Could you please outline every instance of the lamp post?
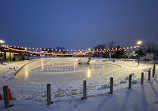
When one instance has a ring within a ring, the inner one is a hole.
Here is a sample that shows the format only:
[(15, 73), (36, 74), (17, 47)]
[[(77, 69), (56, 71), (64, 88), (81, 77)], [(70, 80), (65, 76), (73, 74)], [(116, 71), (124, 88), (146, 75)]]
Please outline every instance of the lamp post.
[(0, 44), (1, 46), (4, 42), (4, 40), (0, 40)]
[(142, 43), (142, 41), (137, 41), (137, 44), (140, 46)]
[(137, 57), (138, 57), (138, 66), (139, 64), (139, 58), (140, 50), (140, 46), (142, 43), (142, 41), (137, 41), (138, 46), (139, 44), (139, 49)]

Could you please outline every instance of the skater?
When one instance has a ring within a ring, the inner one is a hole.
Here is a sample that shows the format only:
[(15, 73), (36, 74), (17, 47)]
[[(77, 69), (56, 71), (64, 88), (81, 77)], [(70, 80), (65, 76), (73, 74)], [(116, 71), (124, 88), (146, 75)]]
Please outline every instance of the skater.
[(87, 64), (89, 64), (89, 63), (91, 60), (89, 57)]

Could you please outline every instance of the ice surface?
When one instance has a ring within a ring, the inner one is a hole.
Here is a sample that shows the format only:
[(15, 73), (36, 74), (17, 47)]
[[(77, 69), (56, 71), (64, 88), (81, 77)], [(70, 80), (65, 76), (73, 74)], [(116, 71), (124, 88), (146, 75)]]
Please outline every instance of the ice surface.
[(50, 82), (48, 83), (57, 82), (75, 80), (81, 80), (96, 76), (100, 75), (100, 74), (109, 72), (113, 70), (114, 68), (115, 70), (121, 67), (117, 65), (105, 62), (96, 61), (92, 61), (89, 65), (87, 64), (85, 64), (79, 65), (77, 59), (63, 58), (51, 58), (49, 59), (41, 59), (38, 61), (31, 63), (27, 65), (20, 71), (16, 74), (16, 78), (23, 80), (41, 82)]

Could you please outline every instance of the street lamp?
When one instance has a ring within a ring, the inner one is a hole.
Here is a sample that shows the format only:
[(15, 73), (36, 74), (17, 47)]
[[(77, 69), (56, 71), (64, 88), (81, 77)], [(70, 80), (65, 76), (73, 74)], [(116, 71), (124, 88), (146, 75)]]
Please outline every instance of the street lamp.
[(137, 41), (138, 46), (139, 44), (139, 49), (137, 57), (138, 57), (138, 66), (139, 64), (139, 58), (140, 50), (140, 46), (142, 43), (142, 41), (138, 40), (140, 41)]
[(142, 41), (137, 41), (137, 44), (140, 46), (142, 43)]
[(0, 40), (0, 44), (1, 46), (4, 42), (4, 40)]

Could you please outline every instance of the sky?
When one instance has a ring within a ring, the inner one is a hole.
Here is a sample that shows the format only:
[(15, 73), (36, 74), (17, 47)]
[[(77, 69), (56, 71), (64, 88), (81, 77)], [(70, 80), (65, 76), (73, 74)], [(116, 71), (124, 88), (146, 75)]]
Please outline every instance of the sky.
[(106, 44), (110, 41), (114, 41), (121, 46), (132, 46), (136, 45), (136, 40), (142, 40), (143, 42), (150, 41), (158, 41), (158, 0), (0, 0), (0, 39), (5, 40), (5, 44), (9, 45), (13, 45), (22, 47), (47, 48), (55, 48), (56, 46), (60, 46), (66, 48), (74, 48), (78, 49), (87, 48), (92, 48), (98, 45), (102, 44)]

